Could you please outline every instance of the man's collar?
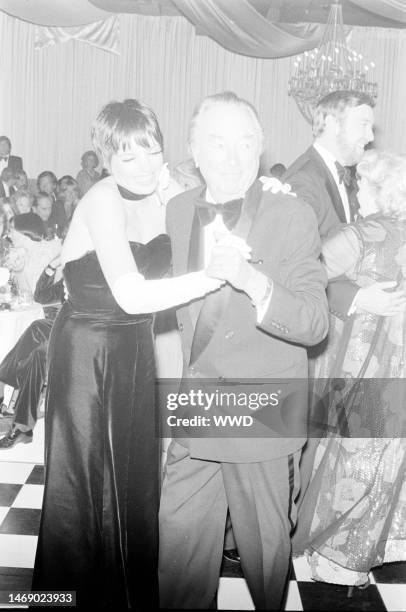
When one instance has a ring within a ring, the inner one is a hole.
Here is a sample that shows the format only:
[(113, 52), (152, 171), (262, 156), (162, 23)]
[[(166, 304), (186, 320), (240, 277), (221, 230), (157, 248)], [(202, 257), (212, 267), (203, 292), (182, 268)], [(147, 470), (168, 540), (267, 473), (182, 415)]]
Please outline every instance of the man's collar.
[(329, 165), (333, 164), (337, 161), (335, 156), (327, 149), (318, 142), (316, 140), (313, 144), (313, 146), (320, 155)]

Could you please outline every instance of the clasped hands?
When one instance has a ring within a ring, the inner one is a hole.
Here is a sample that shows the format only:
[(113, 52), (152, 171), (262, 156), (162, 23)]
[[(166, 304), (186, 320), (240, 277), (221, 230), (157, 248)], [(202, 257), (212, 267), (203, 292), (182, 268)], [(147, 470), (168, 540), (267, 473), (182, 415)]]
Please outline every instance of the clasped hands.
[(207, 276), (229, 282), (235, 289), (245, 291), (254, 276), (258, 274), (252, 266), (248, 263), (251, 258), (251, 249), (243, 239), (231, 234), (227, 234), (220, 237), (211, 251), (210, 259), (205, 271)]

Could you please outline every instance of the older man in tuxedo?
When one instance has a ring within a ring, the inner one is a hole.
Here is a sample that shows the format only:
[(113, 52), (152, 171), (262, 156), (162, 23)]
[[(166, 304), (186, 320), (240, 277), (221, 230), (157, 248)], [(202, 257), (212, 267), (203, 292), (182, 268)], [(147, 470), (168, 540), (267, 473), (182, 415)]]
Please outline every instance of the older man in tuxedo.
[[(262, 183), (256, 180), (264, 136), (255, 108), (231, 92), (207, 97), (197, 108), (191, 123), (190, 142), (193, 157), (206, 182), (207, 188), (200, 187), (177, 196), (168, 204), (167, 225), (172, 242), (174, 275), (206, 265), (208, 274), (228, 281), (219, 291), (178, 311), (179, 328), (183, 337), (184, 376), (205, 388), (205, 379), (214, 379), (223, 383), (229, 379), (258, 378), (298, 378), (307, 376), (307, 356), (305, 346), (317, 343), (326, 335), (328, 323), (324, 273), (319, 261), (320, 243), (315, 215), (311, 207), (291, 195), (264, 191)], [(299, 490), (298, 463), (303, 437), (219, 438), (210, 430), (205, 437), (177, 437), (169, 447), (160, 511), (160, 584), (161, 606), (165, 608), (207, 608), (211, 606), (217, 589), (222, 555), (226, 515), (229, 510), (245, 576), (256, 608), (279, 609), (283, 598), (290, 560), (290, 531), (295, 521), (295, 498)], [(249, 263), (238, 245), (246, 243), (252, 252)], [(299, 412), (305, 407), (299, 403), (293, 408)]]
[(19, 170), (23, 170), (23, 163), (22, 158), (17, 156), (11, 155), (11, 141), (7, 136), (3, 135), (4, 136), (0, 136), (0, 174), (3, 169), (7, 168), (11, 170), (13, 174)]

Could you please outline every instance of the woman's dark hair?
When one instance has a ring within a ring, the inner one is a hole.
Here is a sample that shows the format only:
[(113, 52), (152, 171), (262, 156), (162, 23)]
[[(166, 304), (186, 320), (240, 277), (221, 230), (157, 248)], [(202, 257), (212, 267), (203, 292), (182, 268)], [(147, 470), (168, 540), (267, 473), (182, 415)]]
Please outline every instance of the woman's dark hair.
[(102, 108), (93, 124), (91, 132), (94, 148), (103, 160), (105, 164), (109, 164), (111, 156), (119, 151), (127, 151), (134, 142), (141, 147), (149, 148), (159, 146), (163, 151), (163, 137), (155, 113), (148, 107), (134, 99), (128, 99), (121, 102), (111, 102)]
[(45, 238), (45, 227), (41, 219), (37, 214), (31, 212), (17, 215), (13, 218), (13, 226), (15, 230), (27, 236), (32, 240), (38, 242)]

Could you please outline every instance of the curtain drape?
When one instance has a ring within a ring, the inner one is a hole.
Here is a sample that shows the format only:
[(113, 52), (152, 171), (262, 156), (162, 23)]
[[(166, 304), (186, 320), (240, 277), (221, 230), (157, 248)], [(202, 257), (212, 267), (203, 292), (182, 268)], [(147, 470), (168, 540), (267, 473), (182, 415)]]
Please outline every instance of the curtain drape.
[(234, 52), (258, 58), (275, 58), (292, 56), (315, 47), (320, 41), (324, 27), (319, 25), (311, 24), (279, 24), (269, 21), (247, 0), (234, 0), (230, 2), (226, 0), (171, 0), (175, 5), (190, 22), (196, 26), (196, 31), (211, 37), (225, 48)]
[(67, 27), (83, 25), (110, 18), (112, 13), (103, 10), (93, 5), (87, 0), (0, 0), (0, 9), (11, 15), (35, 24), (47, 26), (63, 26)]
[[(67, 173), (75, 175), (80, 168), (80, 155), (90, 147), (90, 126), (99, 108), (109, 100), (135, 96), (156, 110), (165, 138), (166, 159), (173, 165), (185, 159), (188, 154), (186, 145), (188, 125), (194, 106), (206, 95), (228, 89), (248, 99), (258, 109), (266, 134), (264, 163), (267, 167), (276, 162), (290, 163), (311, 141), (311, 130), (287, 92), (288, 81), (294, 58), (270, 59), (257, 59), (241, 56), (225, 50), (209, 38), (196, 35), (193, 27), (183, 17), (152, 17), (129, 15), (120, 15), (121, 55), (117, 56), (76, 41), (34, 51), (34, 26), (0, 12), (0, 134), (6, 134), (11, 138), (15, 155), (22, 155), (29, 175), (34, 177), (42, 170), (51, 169), (59, 176)], [(403, 116), (406, 103), (406, 81), (403, 77), (406, 64), (406, 30), (353, 28), (350, 45), (376, 64), (375, 74), (379, 85), (379, 95), (376, 110), (378, 143), (401, 153), (406, 153), (406, 123)]]
[(354, 4), (355, 4), (360, 8), (389, 19), (405, 24), (406, 22), (406, 4), (405, 0), (349, 0)]

